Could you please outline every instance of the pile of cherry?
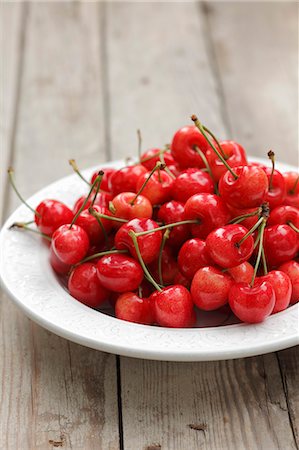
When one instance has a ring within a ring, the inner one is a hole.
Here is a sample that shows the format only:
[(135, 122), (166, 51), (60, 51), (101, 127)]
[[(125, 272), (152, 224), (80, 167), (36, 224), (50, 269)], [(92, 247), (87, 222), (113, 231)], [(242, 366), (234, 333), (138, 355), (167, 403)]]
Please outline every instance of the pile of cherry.
[[(225, 307), (230, 309), (239, 320), (250, 323), (257, 323), (297, 302), (299, 298), (299, 177), (297, 172), (282, 173), (275, 169), (275, 154), (269, 150), (270, 168), (256, 162), (249, 163), (244, 148), (234, 141), (218, 141), (211, 131), (199, 122), (196, 116), (192, 116), (193, 125), (183, 127), (176, 132), (170, 145), (162, 149), (150, 149), (141, 155), (138, 162), (117, 170), (110, 168), (95, 173), (89, 182), (80, 173), (74, 161), (69, 161), (90, 191), (77, 200), (72, 210), (58, 200), (46, 199), (32, 210), (37, 229), (29, 227), (30, 223), (17, 223), (12, 226), (38, 232), (50, 243), (50, 262), (55, 272), (65, 278), (70, 294), (82, 303), (98, 310), (108, 298), (114, 308), (117, 318), (137, 323), (170, 327), (189, 327), (195, 324), (195, 309), (209, 311)], [(21, 199), (13, 180), (13, 170), (9, 169), (11, 183)]]

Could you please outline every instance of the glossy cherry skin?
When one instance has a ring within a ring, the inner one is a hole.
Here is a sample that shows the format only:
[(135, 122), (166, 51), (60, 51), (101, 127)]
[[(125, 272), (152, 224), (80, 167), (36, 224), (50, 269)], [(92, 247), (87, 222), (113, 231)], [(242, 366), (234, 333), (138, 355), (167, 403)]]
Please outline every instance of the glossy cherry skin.
[(60, 226), (71, 222), (73, 218), (73, 213), (66, 205), (59, 201), (50, 199), (46, 199), (39, 204), (36, 209), (40, 216), (35, 215), (34, 219), (37, 226), (40, 231), (45, 234), (52, 236), (55, 230), (59, 228)]
[(266, 319), (272, 312), (275, 304), (275, 292), (270, 282), (257, 279), (253, 287), (246, 283), (234, 283), (229, 292), (229, 305), (236, 316), (242, 321), (248, 323), (259, 323)]
[(136, 164), (138, 165), (128, 166), (119, 170), (112, 174), (110, 178), (108, 183), (109, 187), (109, 191), (115, 196), (120, 193), (125, 191), (132, 192), (136, 192), (137, 181), (141, 175), (147, 172), (146, 168), (140, 164)]
[(251, 234), (240, 246), (238, 244), (248, 231), (246, 228), (238, 224), (231, 224), (213, 230), (208, 236), (206, 240), (207, 251), (214, 262), (218, 265), (224, 268), (229, 268), (234, 267), (249, 259), (253, 252), (254, 242)]
[[(228, 205), (228, 208), (231, 214), (232, 218), (237, 218), (237, 217), (252, 213), (257, 211), (258, 209), (257, 207), (253, 208), (241, 209), (235, 208)], [(241, 224), (249, 230), (256, 224), (259, 218), (258, 213), (255, 215), (242, 220), (240, 223)]]
[(240, 283), (238, 282), (250, 283), (253, 277), (254, 272), (254, 268), (253, 267), (249, 262), (245, 261), (237, 266), (229, 268), (228, 272), (231, 276), (235, 282)]
[(109, 298), (109, 291), (102, 286), (98, 278), (97, 273), (96, 265), (90, 262), (86, 262), (74, 268), (72, 272), (68, 281), (68, 289), (71, 295), (82, 303), (93, 308), (97, 308)]
[[(116, 169), (110, 168), (107, 168), (103, 169), (104, 174), (101, 180), (100, 189), (104, 191), (109, 191), (109, 181), (111, 177), (116, 171)], [(92, 176), (90, 181), (92, 185), (93, 184), (99, 173), (99, 171), (96, 171)]]
[[(162, 276), (162, 284), (167, 285), (174, 284), (174, 280), (176, 275), (178, 271), (178, 265), (176, 259), (173, 255), (172, 250), (169, 246), (165, 246), (162, 252), (161, 266)], [(158, 259), (155, 259), (148, 267), (151, 274), (155, 280), (159, 283), (160, 281), (159, 276), (159, 272)]]
[[(144, 196), (140, 194), (134, 201), (136, 195), (135, 193), (127, 192), (122, 192), (115, 197), (112, 201), (113, 206), (115, 210), (114, 215), (117, 217), (129, 220), (136, 218), (151, 218), (153, 213), (152, 203)], [(130, 203), (134, 200), (133, 205)]]
[(155, 319), (159, 326), (177, 328), (189, 327), (192, 320), (194, 311), (193, 308), (193, 304), (190, 293), (183, 285), (174, 285), (164, 288), (161, 292), (157, 291), (152, 294), (150, 298), (153, 307)]
[(209, 174), (200, 170), (196, 168), (189, 168), (181, 173), (173, 182), (172, 194), (174, 199), (181, 202), (185, 203), (191, 196), (195, 194), (204, 192), (209, 193), (214, 193), (214, 185), (212, 180)]
[[(265, 201), (268, 202), (271, 209), (283, 203), (285, 199), (286, 195), (286, 187), (285, 180), (282, 174), (278, 170), (274, 170), (272, 178), (271, 189), (270, 185), (265, 197)], [(270, 182), (271, 175), (272, 169), (267, 166), (264, 170), (268, 178), (268, 182)]]
[[(109, 202), (113, 199), (113, 197), (110, 193), (102, 191), (99, 191), (97, 195), (94, 205), (102, 207), (107, 207), (109, 206)], [(87, 196), (83, 195), (84, 196), (79, 197), (74, 205), (73, 210), (73, 214), (75, 215), (81, 208)], [(90, 206), (92, 202), (92, 195), (87, 202), (84, 208), (84, 209), (88, 209)]]
[[(76, 224), (85, 230), (88, 236), (91, 245), (97, 245), (105, 240), (105, 236), (102, 228), (95, 217), (89, 213), (86, 209), (81, 212), (76, 221)], [(108, 234), (112, 227), (112, 221), (107, 219), (101, 219), (103, 227)], [(94, 205), (93, 209), (98, 213), (110, 215), (108, 209)]]
[(215, 310), (226, 304), (228, 300), (228, 294), (233, 282), (232, 278), (228, 274), (224, 273), (212, 266), (208, 266), (200, 269), (194, 275), (191, 285), (191, 293), (193, 301), (198, 308), (208, 311)]
[(212, 260), (208, 254), (205, 241), (198, 238), (194, 238), (185, 242), (181, 248), (178, 255), (178, 263), (180, 271), (187, 279), (191, 280), (198, 269), (212, 264)]
[(191, 281), (186, 277), (179, 271), (178, 271), (174, 279), (174, 284), (178, 284), (182, 285), (188, 289), (190, 289)]
[(264, 170), (257, 166), (238, 166), (233, 169), (238, 177), (236, 180), (228, 170), (222, 177), (219, 182), (219, 191), (221, 196), (225, 202), (236, 208), (242, 208), (240, 209), (259, 207), (263, 202), (266, 196), (268, 189), (268, 179)]
[(55, 272), (59, 275), (68, 275), (68, 274), (70, 270), (71, 266), (62, 262), (57, 256), (54, 251), (52, 247), (50, 247), (50, 252), (49, 259), (51, 266)]
[(152, 305), (148, 298), (141, 298), (136, 294), (132, 292), (127, 292), (122, 294), (117, 298), (115, 306), (115, 314), (117, 318), (123, 320), (127, 321), (146, 325), (150, 325), (154, 323), (154, 315), (152, 309)]
[(281, 205), (272, 210), (271, 212), (267, 223), (270, 225), (283, 224), (287, 224), (290, 222), (298, 228), (299, 228), (299, 209), (296, 208), (288, 205)]
[(195, 126), (184, 126), (177, 131), (174, 136), (172, 142), (171, 147), (171, 151), (173, 158), (177, 161), (179, 165), (182, 169), (187, 168), (193, 167), (204, 168), (205, 166), (203, 161), (201, 157), (195, 150), (196, 145), (204, 154), (210, 147), (205, 138)]
[[(131, 236), (128, 234), (131, 230), (137, 233), (145, 231), (155, 230), (155, 228), (158, 228), (158, 224), (154, 221), (150, 219), (134, 219), (129, 222), (121, 226), (121, 227), (117, 232), (115, 236), (115, 244), (116, 248), (120, 250), (127, 249), (131, 254), (134, 258), (138, 260), (138, 258)], [(162, 233), (159, 229), (158, 231), (140, 236), (137, 237), (137, 240), (139, 248), (143, 261), (147, 264), (155, 260), (158, 256), (162, 240)]]
[(292, 305), (298, 302), (299, 300), (299, 263), (293, 260), (291, 260), (279, 266), (278, 270), (283, 272), (288, 275), (290, 279), (292, 287), (292, 291), (291, 295), (290, 304)]
[[(173, 200), (163, 204), (158, 210), (157, 219), (165, 224), (175, 223), (185, 220), (184, 213), (184, 204)], [(187, 225), (179, 225), (172, 228), (169, 235), (168, 241), (167, 241), (169, 245), (176, 249), (180, 247), (191, 235), (190, 229), (190, 225), (186, 224)]]
[(97, 274), (101, 283), (105, 288), (114, 292), (122, 293), (136, 290), (142, 281), (143, 279), (143, 271), (139, 263), (134, 259), (128, 256), (121, 254), (112, 254), (101, 257), (97, 264)]
[(292, 259), (296, 256), (298, 249), (298, 234), (292, 229), (287, 225), (275, 225), (267, 227), (264, 232), (264, 249), (267, 262), (271, 267), (277, 266), (283, 263)]
[(51, 246), (56, 255), (63, 263), (71, 265), (77, 264), (79, 262), (85, 257), (88, 251), (90, 244), (88, 236), (86, 232), (79, 226), (75, 224), (70, 229), (70, 224), (66, 224), (59, 227), (53, 234), (52, 239)]
[[(226, 160), (230, 167), (235, 167), (240, 166), (247, 165), (246, 153), (244, 149), (241, 145), (234, 141), (230, 140), (220, 141), (220, 145), (223, 150)], [(214, 180), (218, 182), (221, 177), (227, 170), (226, 168), (213, 149), (207, 149), (206, 156), (212, 172)], [(217, 150), (218, 148), (217, 144), (216, 146)]]
[(258, 279), (261, 281), (268, 281), (272, 286), (274, 290), (275, 294), (275, 304), (272, 313), (274, 313), (285, 310), (289, 305), (291, 298), (292, 290), (292, 286), (291, 281), (288, 275), (282, 271), (276, 270), (274, 270), (263, 276)]
[(293, 171), (294, 172), (289, 172), (283, 173), (283, 174), (285, 181), (286, 186), (287, 194), (284, 201), (284, 204), (299, 208), (299, 183), (297, 183), (295, 190), (296, 191), (293, 191), (296, 181), (298, 177), (298, 173)]
[[(171, 199), (172, 193), (173, 179), (165, 171), (161, 170), (159, 175), (158, 171), (153, 174), (148, 181), (142, 192), (142, 195), (149, 199), (152, 205), (158, 205), (166, 202)], [(138, 178), (137, 185), (137, 192), (141, 188), (143, 184), (149, 177), (149, 171)]]
[[(160, 155), (161, 149), (155, 148), (153, 148), (148, 150), (141, 155), (140, 162), (148, 171), (150, 171), (155, 167), (156, 163), (160, 161)], [(174, 158), (172, 156), (170, 152), (164, 152), (163, 154), (165, 163), (167, 166), (171, 166), (175, 164)], [(146, 159), (149, 158), (151, 159)], [(142, 161), (145, 160), (147, 161)]]
[(205, 193), (197, 194), (189, 198), (185, 205), (185, 219), (194, 219), (199, 220), (200, 224), (191, 224), (191, 232), (194, 237), (202, 238), (206, 238), (211, 231), (226, 224), (230, 219), (230, 214), (223, 200), (217, 195)]

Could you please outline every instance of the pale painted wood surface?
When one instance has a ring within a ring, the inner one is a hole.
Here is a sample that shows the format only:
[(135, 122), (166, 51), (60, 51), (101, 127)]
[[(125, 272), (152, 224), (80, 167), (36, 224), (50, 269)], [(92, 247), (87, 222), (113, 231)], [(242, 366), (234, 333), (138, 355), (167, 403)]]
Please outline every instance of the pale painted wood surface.
[[(285, 160), (295, 162), (298, 148), (295, 119), (298, 112), (294, 99), (297, 95), (296, 62), (296, 4), (211, 4), (208, 8), (190, 3), (152, 4), (48, 3), (29, 3), (25, 5), (6, 4), (4, 25), (11, 31), (14, 22), (14, 40), (2, 39), (0, 55), (6, 54), (6, 86), (2, 109), (7, 112), (1, 147), (5, 163), (12, 158), (22, 192), (27, 196), (45, 184), (70, 172), (66, 159), (74, 156), (82, 166), (134, 154), (136, 150), (136, 128), (142, 128), (145, 147), (167, 143), (176, 128), (189, 121), (189, 115), (195, 111), (221, 137), (235, 137), (255, 154), (261, 155), (268, 142)], [(1, 426), (0, 449), (47, 449), (60, 444), (67, 449), (183, 450), (212, 449), (298, 449), (298, 350), (292, 349), (266, 356), (224, 362), (184, 364), (146, 361), (120, 358), (119, 368), (115, 356), (87, 349), (59, 338), (29, 321), (3, 296), (1, 300)], [(254, 83), (249, 87), (241, 82), (246, 76), (246, 52), (251, 63), (249, 70)], [(261, 63), (263, 48), (269, 41), (273, 42), (265, 68)], [(16, 198), (10, 194), (5, 216), (18, 204)], [(254, 92), (258, 92), (260, 103), (257, 113)], [(251, 34), (250, 22), (257, 24)], [(262, 135), (260, 117), (264, 118)], [(281, 102), (276, 98), (278, 88)]]

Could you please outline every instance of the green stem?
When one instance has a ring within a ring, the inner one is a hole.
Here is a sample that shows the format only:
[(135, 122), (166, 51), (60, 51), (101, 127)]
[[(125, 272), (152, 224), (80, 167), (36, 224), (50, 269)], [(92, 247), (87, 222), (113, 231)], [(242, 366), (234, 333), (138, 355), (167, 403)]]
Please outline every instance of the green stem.
[(155, 171), (160, 171), (161, 168), (164, 168), (164, 166), (159, 160), (151, 171), (142, 185), (138, 191), (135, 196), (130, 203), (133, 206), (135, 202), (138, 197), (142, 192)]
[(193, 224), (197, 224), (200, 222), (197, 220), (184, 220), (186, 221), (182, 221), (169, 224), (158, 227), (151, 230), (135, 233), (137, 237), (148, 234), (158, 231), (166, 230), (173, 227), (181, 225)]
[(287, 223), (295, 232), (299, 233), (299, 229), (291, 222), (290, 221)]
[(264, 248), (262, 248), (262, 257), (263, 265), (264, 275), (267, 275), (268, 273), (267, 263), (265, 253)]
[(158, 263), (158, 267), (159, 281), (162, 286), (164, 284), (163, 280), (162, 265), (162, 256), (165, 245), (169, 237), (170, 231), (170, 229), (168, 229), (164, 232), (163, 236), (159, 252)]
[(124, 219), (112, 216), (111, 216), (104, 214), (96, 212), (94, 209), (90, 208), (89, 207), (89, 211), (93, 216), (97, 217), (114, 221), (124, 223), (128, 223), (129, 221)]
[(208, 129), (201, 124), (196, 115), (192, 115), (191, 118), (199, 130), (203, 135), (206, 140), (212, 148), (218, 157), (222, 162), (227, 169), (231, 173), (235, 180), (239, 178), (237, 175), (229, 165), (221, 154), (216, 148), (212, 142), (209, 138), (207, 134), (209, 132)]
[(108, 236), (105, 228), (102, 222), (101, 218), (100, 218), (96, 216), (94, 216), (98, 223), (101, 229), (104, 236), (106, 248), (108, 248), (109, 242)]
[(288, 192), (292, 195), (296, 194), (295, 193), (295, 191), (299, 181), (299, 174), (295, 182), (293, 188)]
[(173, 179), (176, 179), (176, 177), (170, 170), (167, 166), (165, 162), (164, 155), (162, 152), (159, 157), (161, 162), (164, 166), (164, 169), (167, 174)]
[(35, 229), (30, 228), (26, 223), (15, 222), (8, 228), (11, 229), (15, 228), (24, 229), (33, 233), (37, 234), (47, 240), (51, 242), (51, 240), (52, 240), (50, 236)]
[(213, 174), (207, 159), (205, 155), (198, 146), (195, 146), (195, 150), (201, 157), (206, 167), (206, 170), (209, 174), (212, 180), (214, 185), (214, 189), (216, 194), (219, 195), (218, 187), (213, 175)]
[(86, 184), (90, 186), (91, 184), (81, 173), (77, 165), (75, 160), (70, 158), (69, 163), (74, 171)]
[(90, 197), (94, 189), (94, 188), (101, 179), (102, 175), (101, 176), (102, 172), (99, 172), (99, 173), (95, 179), (86, 198), (80, 208), (75, 215), (71, 223), (69, 228), (71, 229), (74, 224), (81, 213), (84, 209), (89, 200)]
[(12, 167), (9, 167), (7, 173), (8, 171), (9, 180), (12, 187), (18, 197), (23, 204), (34, 213), (37, 217), (42, 217), (40, 216), (42, 215), (29, 205), (21, 195), (18, 190), (15, 184), (13, 175), (14, 173), (14, 171)]
[(261, 209), (260, 208), (255, 211), (251, 213), (246, 214), (238, 216), (231, 220), (229, 223), (236, 224), (240, 223), (241, 222), (247, 218), (254, 217), (252, 216), (259, 215), (261, 211)]
[(86, 262), (88, 262), (100, 257), (112, 254), (126, 254), (129, 252), (126, 250), (108, 250), (110, 251), (105, 251), (94, 254), (85, 258), (78, 263), (73, 266), (73, 267), (77, 267), (77, 266), (82, 264)]
[(243, 237), (237, 244), (238, 247), (240, 247), (247, 238), (258, 228), (265, 219), (263, 218), (265, 217), (261, 217), (257, 222)]
[(147, 278), (153, 285), (156, 289), (157, 291), (161, 292), (162, 290), (156, 281), (154, 280), (146, 266), (141, 255), (139, 247), (137, 238), (137, 234), (132, 231), (132, 230), (127, 233), (131, 236), (134, 246), (136, 253), (138, 257), (139, 262)]
[(266, 224), (266, 219), (262, 218), (263, 219), (263, 223), (261, 225), (259, 232), (259, 246), (258, 253), (256, 261), (253, 275), (251, 283), (251, 287), (253, 287), (260, 261), (262, 255), (263, 245), (263, 241), (264, 231)]
[(142, 159), (142, 160), (140, 159), (139, 163), (136, 164), (142, 163), (141, 164), (150, 160), (154, 158), (155, 158), (161, 154), (163, 154), (169, 150), (167, 149), (163, 149), (165, 150), (162, 150), (152, 155)]
[(104, 175), (104, 171), (100, 171), (98, 174), (97, 179), (98, 177), (98, 182), (95, 194), (92, 201), (90, 206), (93, 207), (94, 204), (97, 196), (99, 192), (101, 183)]

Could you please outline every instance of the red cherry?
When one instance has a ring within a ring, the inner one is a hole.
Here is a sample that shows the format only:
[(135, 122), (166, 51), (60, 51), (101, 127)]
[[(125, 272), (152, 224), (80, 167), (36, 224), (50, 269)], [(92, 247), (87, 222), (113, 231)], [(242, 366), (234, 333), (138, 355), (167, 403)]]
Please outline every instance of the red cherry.
[(214, 185), (210, 175), (204, 172), (199, 169), (191, 168), (184, 171), (175, 179), (173, 183), (172, 194), (174, 199), (181, 202), (186, 202), (191, 196), (195, 194), (204, 192), (209, 193), (214, 193)]
[(241, 225), (235, 225), (227, 225), (216, 229), (209, 234), (206, 240), (207, 251), (214, 262), (218, 265), (224, 268), (229, 268), (234, 267), (249, 259), (253, 252), (254, 243), (252, 235), (249, 235), (245, 241), (241, 243), (240, 242), (244, 236), (248, 233), (247, 229)]
[[(155, 148), (153, 148), (148, 150), (141, 155), (140, 161), (143, 166), (149, 171), (150, 171), (155, 168), (156, 163), (161, 160), (160, 159), (161, 149)], [(167, 166), (171, 166), (175, 163), (173, 158), (170, 152), (164, 152), (163, 155), (165, 163)]]
[(205, 241), (197, 238), (193, 238), (185, 242), (181, 248), (178, 255), (178, 262), (179, 268), (182, 274), (188, 279), (192, 279), (194, 275), (198, 269), (212, 264), (212, 261), (207, 251), (206, 245)]
[(190, 287), (191, 283), (189, 279), (183, 275), (180, 271), (178, 271), (174, 279), (174, 284), (178, 284), (182, 285), (188, 289), (190, 289)]
[(292, 259), (296, 256), (298, 249), (298, 234), (291, 228), (287, 225), (274, 225), (266, 228), (264, 234), (264, 250), (267, 262), (271, 267), (280, 265), (282, 263)]
[(283, 224), (287, 224), (290, 222), (298, 228), (299, 228), (299, 209), (296, 208), (288, 205), (281, 205), (272, 210), (269, 217), (268, 222), (269, 225)]
[(234, 281), (238, 283), (241, 282), (246, 283), (250, 283), (253, 277), (254, 272), (254, 268), (253, 267), (249, 262), (246, 261), (234, 267), (228, 269), (228, 273), (230, 274)]
[[(109, 202), (113, 199), (112, 195), (108, 192), (100, 191), (97, 195), (94, 205), (102, 207), (107, 207), (109, 206)], [(84, 196), (79, 197), (74, 205), (73, 209), (73, 213), (76, 214), (81, 208), (87, 196), (83, 195)], [(91, 205), (92, 201), (91, 197), (87, 202), (84, 208), (84, 209), (88, 209)]]
[[(108, 234), (112, 227), (112, 221), (107, 219), (101, 218), (102, 228), (97, 220), (94, 216), (90, 214), (86, 209), (81, 212), (76, 221), (76, 224), (85, 230), (89, 238), (91, 245), (95, 245), (99, 244), (105, 240), (105, 236), (103, 231), (103, 227)], [(93, 208), (97, 213), (109, 215), (108, 209), (101, 207), (95, 205)]]
[(193, 317), (193, 303), (189, 292), (183, 285), (174, 285), (165, 288), (161, 291), (156, 291), (151, 295), (150, 300), (153, 306), (155, 318), (159, 326), (177, 328), (189, 327)]
[(224, 201), (236, 208), (251, 208), (260, 206), (264, 200), (268, 189), (268, 179), (266, 174), (262, 168), (255, 166), (240, 166), (233, 169), (238, 178), (236, 180), (228, 170), (222, 177), (219, 182), (219, 192)]
[(171, 152), (173, 157), (179, 164), (181, 168), (185, 168), (196, 167), (201, 168), (205, 167), (204, 163), (200, 155), (196, 152), (195, 148), (197, 147), (204, 153), (206, 153), (207, 149), (210, 148), (205, 138), (195, 126), (185, 126), (178, 130), (175, 134), (172, 141), (171, 148)]
[(154, 317), (150, 301), (146, 298), (141, 298), (136, 294), (132, 292), (127, 292), (122, 294), (117, 298), (115, 306), (115, 314), (118, 319), (141, 324), (150, 325), (154, 323)]
[(199, 224), (191, 225), (191, 232), (194, 237), (205, 238), (214, 229), (225, 225), (230, 219), (230, 214), (225, 204), (221, 198), (214, 194), (203, 193), (197, 194), (189, 198), (185, 205), (185, 219), (199, 219)]
[(292, 289), (292, 285), (289, 276), (282, 271), (274, 270), (263, 276), (258, 279), (261, 281), (265, 281), (269, 282), (272, 286), (274, 290), (275, 294), (275, 304), (272, 313), (274, 313), (285, 310), (289, 305), (291, 299)]
[(80, 226), (74, 225), (70, 228), (70, 224), (59, 226), (59, 228), (53, 233), (51, 245), (56, 255), (60, 260), (66, 264), (72, 265), (76, 264), (83, 259), (86, 255), (88, 251), (89, 247), (89, 239), (87, 234)]
[[(173, 255), (172, 250), (169, 246), (165, 246), (162, 252), (162, 258), (161, 263), (163, 280), (162, 284), (167, 285), (173, 284), (176, 275), (178, 271), (178, 265), (176, 260)], [(156, 259), (148, 267), (151, 274), (155, 280), (159, 283), (159, 276), (158, 259)]]
[(86, 262), (74, 268), (70, 276), (68, 283), (68, 288), (71, 295), (78, 300), (86, 305), (91, 307), (96, 308), (100, 307), (102, 303), (109, 298), (109, 291), (102, 286), (98, 278), (97, 273), (96, 265), (90, 262)]
[(109, 180), (109, 191), (111, 191), (114, 196), (124, 191), (132, 192), (136, 192), (137, 181), (141, 175), (147, 172), (144, 166), (137, 164), (138, 165), (128, 166), (119, 170), (112, 174)]
[[(129, 220), (136, 218), (152, 218), (153, 209), (150, 201), (144, 196), (140, 194), (136, 197), (136, 193), (127, 192), (122, 192), (115, 197), (112, 201), (114, 209), (114, 215), (117, 217)], [(134, 202), (132, 205), (132, 200)]]
[(286, 187), (287, 193), (286, 197), (284, 201), (284, 204), (299, 208), (299, 190), (298, 173), (293, 171), (294, 172), (289, 172), (283, 173), (283, 176), (285, 180)]
[[(240, 166), (247, 165), (246, 153), (244, 149), (241, 145), (234, 141), (225, 140), (227, 141), (221, 141), (220, 144), (226, 160), (230, 167), (235, 167)], [(212, 149), (207, 149), (206, 156), (213, 175), (214, 181), (218, 182), (223, 174), (227, 171), (227, 169), (217, 155)]]
[(101, 283), (105, 288), (114, 292), (118, 292), (122, 293), (136, 290), (142, 281), (143, 277), (143, 272), (139, 263), (133, 258), (120, 254), (112, 254), (102, 257), (97, 264), (97, 274)]
[(295, 261), (292, 260), (285, 263), (280, 266), (278, 270), (283, 272), (288, 275), (290, 279), (292, 287), (292, 291), (291, 295), (290, 304), (292, 305), (298, 302), (299, 300), (299, 263)]
[(253, 287), (245, 283), (234, 283), (229, 292), (229, 305), (234, 313), (241, 321), (249, 323), (257, 323), (261, 322), (265, 319), (272, 313), (275, 303), (275, 292), (270, 282), (256, 279)]
[(217, 309), (226, 304), (228, 300), (228, 294), (233, 282), (230, 276), (211, 266), (207, 266), (198, 270), (195, 274), (191, 286), (191, 294), (194, 302), (198, 308), (208, 311)]
[(161, 170), (160, 173), (158, 171), (152, 174), (149, 179), (150, 172), (146, 172), (139, 177), (136, 188), (138, 192), (146, 180), (149, 180), (142, 191), (142, 195), (148, 198), (153, 205), (161, 204), (171, 199), (172, 191), (173, 179), (165, 171)]
[[(155, 228), (158, 228), (158, 224), (150, 219), (134, 219), (129, 222), (121, 226), (121, 227), (117, 232), (115, 236), (115, 245), (117, 249), (128, 249), (134, 258), (138, 259), (134, 245), (131, 236), (128, 234), (131, 230), (137, 233), (145, 231), (155, 230)], [(158, 231), (150, 233), (137, 237), (137, 241), (142, 258), (146, 264), (152, 262), (157, 258), (161, 244), (162, 240), (162, 233), (159, 229)]]
[[(177, 202), (173, 200), (172, 201), (165, 203), (160, 207), (158, 211), (157, 220), (167, 224), (179, 222), (184, 220), (184, 207), (183, 203)], [(176, 249), (182, 245), (190, 236), (190, 227), (188, 224), (175, 226), (170, 232), (169, 237), (167, 243), (172, 247)]]
[(60, 275), (66, 275), (69, 273), (71, 266), (62, 262), (57, 256), (54, 251), (52, 247), (50, 247), (50, 256), (49, 258), (51, 266), (56, 273)]
[(95, 172), (92, 176), (90, 181), (92, 185), (93, 184), (97, 177), (100, 170), (103, 170), (104, 173), (102, 178), (101, 181), (100, 189), (104, 191), (109, 191), (109, 181), (111, 177), (116, 171), (116, 169), (110, 168), (106, 168), (104, 169), (100, 169)]
[(37, 214), (35, 216), (35, 222), (40, 231), (45, 234), (52, 236), (55, 230), (59, 228), (60, 226), (71, 222), (73, 218), (73, 213), (66, 205), (59, 201), (50, 199), (46, 199), (39, 204), (36, 209)]
[[(286, 186), (284, 178), (282, 174), (278, 170), (274, 170), (272, 176), (272, 169), (268, 167), (265, 167), (264, 170), (268, 178), (269, 186), (269, 189), (265, 197), (265, 201), (268, 202), (271, 209), (281, 204), (284, 200), (286, 196)], [(271, 181), (271, 187), (270, 185)]]

